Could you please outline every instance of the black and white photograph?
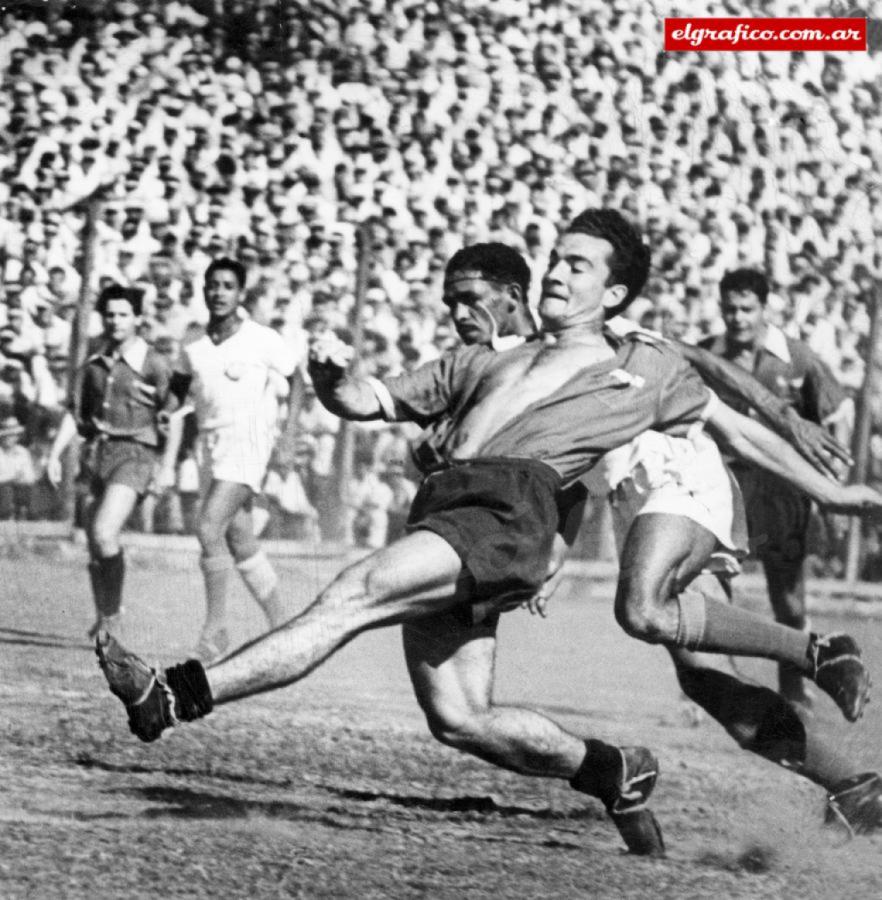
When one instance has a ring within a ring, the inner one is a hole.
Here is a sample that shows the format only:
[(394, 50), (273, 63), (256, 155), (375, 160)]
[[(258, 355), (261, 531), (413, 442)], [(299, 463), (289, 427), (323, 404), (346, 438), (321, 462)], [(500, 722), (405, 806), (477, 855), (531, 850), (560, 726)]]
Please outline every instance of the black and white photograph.
[(882, 10), (840, 2), (569, 0), (5, 0), (0, 7), (0, 593), (0, 897), (10, 900), (146, 900), (150, 898), (519, 900), (529, 898), (877, 898), (882, 896), (882, 595)]

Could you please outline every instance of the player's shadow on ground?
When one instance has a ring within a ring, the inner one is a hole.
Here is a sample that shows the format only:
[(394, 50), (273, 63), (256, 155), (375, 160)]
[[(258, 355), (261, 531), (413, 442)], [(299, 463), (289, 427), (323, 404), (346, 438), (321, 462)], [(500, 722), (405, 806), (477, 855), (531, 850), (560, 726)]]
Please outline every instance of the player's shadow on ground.
[(324, 790), (346, 799), (364, 802), (385, 802), (397, 807), (422, 809), (433, 812), (450, 813), (477, 813), (505, 818), (516, 817), (527, 817), (543, 820), (565, 820), (591, 818), (597, 817), (591, 809), (571, 810), (557, 810), (549, 808), (538, 808), (500, 805), (490, 796), (435, 797), (419, 795), (403, 795), (390, 793), (337, 788), (325, 786)]
[(145, 810), (141, 815), (147, 819), (173, 817), (198, 820), (203, 819), (243, 819), (256, 813), (268, 818), (291, 819), (302, 819), (316, 813), (315, 808), (308, 805), (284, 801), (263, 801), (197, 791), (189, 789), (158, 786), (121, 790), (128, 795), (135, 795), (151, 802), (165, 804), (162, 808)]
[(84, 650), (92, 649), (92, 644), (64, 635), (12, 629), (0, 626), (0, 644), (7, 644), (27, 646), (36, 646), (61, 649)]
[[(342, 809), (332, 807), (323, 809), (313, 801), (304, 803), (290, 801), (246, 799), (184, 788), (160, 786), (121, 789), (119, 793), (137, 796), (152, 803), (162, 803), (164, 807), (145, 810), (141, 815), (146, 818), (176, 817), (195, 820), (206, 819), (243, 819), (255, 814), (270, 818), (300, 820), (321, 818), (326, 814), (346, 812)], [(382, 804), (437, 813), (460, 815), (477, 814), (483, 816), (503, 818), (525, 817), (540, 820), (575, 820), (601, 818), (599, 811), (590, 808), (575, 810), (560, 810), (499, 805), (493, 798), (470, 796), (445, 798), (417, 795), (403, 795), (329, 787), (325, 785), (322, 789), (344, 800)]]

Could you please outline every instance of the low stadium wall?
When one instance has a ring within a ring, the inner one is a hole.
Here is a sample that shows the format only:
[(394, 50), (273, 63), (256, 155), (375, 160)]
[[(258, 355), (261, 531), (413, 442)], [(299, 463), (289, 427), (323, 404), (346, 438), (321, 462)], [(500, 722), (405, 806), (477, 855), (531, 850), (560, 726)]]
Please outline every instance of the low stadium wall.
[[(0, 522), (0, 555), (13, 560), (17, 554), (31, 553), (68, 558), (82, 556), (85, 563), (85, 539), (82, 531), (62, 522), (10, 522)], [(810, 613), (849, 615), (882, 618), (882, 585), (868, 582), (848, 582), (832, 579), (808, 579), (807, 602)], [(124, 532), (121, 539), (133, 564), (153, 565), (159, 562), (166, 567), (184, 568), (196, 565), (200, 552), (195, 536), (145, 534), (136, 532)], [(284, 540), (267, 540), (260, 543), (271, 558), (280, 562), (313, 559), (338, 560), (340, 567), (364, 556), (368, 551), (330, 542), (303, 542)], [(608, 561), (570, 560), (565, 563), (564, 575), (590, 582), (608, 583), (616, 579), (617, 565)], [(735, 581), (737, 597), (760, 601), (766, 595), (762, 572), (748, 570)], [(608, 595), (588, 591), (588, 596), (604, 597)]]

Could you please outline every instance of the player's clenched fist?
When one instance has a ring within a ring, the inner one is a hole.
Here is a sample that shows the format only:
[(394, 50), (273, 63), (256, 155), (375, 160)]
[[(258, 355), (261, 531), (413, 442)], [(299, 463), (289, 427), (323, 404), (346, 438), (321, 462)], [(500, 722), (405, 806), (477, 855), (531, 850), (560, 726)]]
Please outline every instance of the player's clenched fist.
[(354, 353), (353, 348), (345, 343), (332, 333), (328, 333), (315, 337), (310, 341), (309, 350), (309, 358), (310, 368), (322, 370), (330, 375), (342, 373), (353, 359)]

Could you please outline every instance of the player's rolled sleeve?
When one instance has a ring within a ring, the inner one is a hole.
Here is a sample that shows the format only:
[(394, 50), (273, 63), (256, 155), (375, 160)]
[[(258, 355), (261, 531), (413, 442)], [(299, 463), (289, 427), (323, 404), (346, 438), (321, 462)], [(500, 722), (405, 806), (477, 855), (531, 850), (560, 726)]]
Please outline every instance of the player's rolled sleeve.
[(448, 409), (462, 384), (465, 367), (473, 355), (474, 347), (445, 354), (410, 373), (384, 379), (380, 383), (381, 391), (374, 387), (374, 391), (383, 410), (384, 418), (390, 421), (412, 421), (425, 426)]

